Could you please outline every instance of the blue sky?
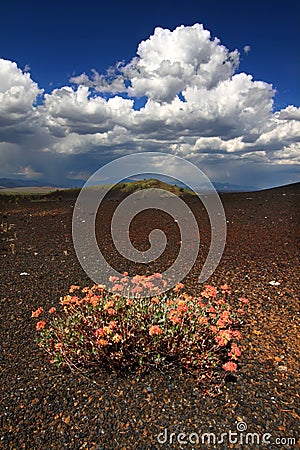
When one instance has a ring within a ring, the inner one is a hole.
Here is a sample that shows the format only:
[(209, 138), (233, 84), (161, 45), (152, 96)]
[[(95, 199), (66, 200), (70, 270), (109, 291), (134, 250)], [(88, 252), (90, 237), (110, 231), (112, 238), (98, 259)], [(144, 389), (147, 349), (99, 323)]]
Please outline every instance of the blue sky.
[(15, 0), (1, 5), (0, 48), (0, 101), (0, 177), (29, 178), (69, 185), (89, 176), (102, 165), (116, 158), (137, 151), (156, 151), (176, 154), (194, 162), (214, 181), (267, 187), (299, 181), (299, 146), (300, 134), (299, 85), (300, 73), (299, 50), (299, 5), (293, 1), (225, 1), (204, 2), (200, 1), (102, 2), (26, 2)]

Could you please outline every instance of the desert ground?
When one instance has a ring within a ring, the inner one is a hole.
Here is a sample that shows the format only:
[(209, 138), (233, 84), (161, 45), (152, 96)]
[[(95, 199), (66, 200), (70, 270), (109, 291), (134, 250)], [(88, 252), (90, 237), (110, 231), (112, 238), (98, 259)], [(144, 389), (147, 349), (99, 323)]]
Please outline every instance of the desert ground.
[[(96, 377), (82, 376), (49, 364), (49, 358), (36, 344), (35, 321), (31, 319), (31, 312), (41, 306), (46, 309), (56, 305), (72, 283), (84, 286), (93, 284), (79, 264), (72, 243), (72, 214), (76, 199), (73, 193), (59, 193), (43, 199), (19, 199), (16, 203), (13, 197), (0, 197), (0, 257), (1, 261), (0, 308), (1, 337), (0, 352), (1, 385), (0, 404), (0, 449), (24, 449), (118, 449), (241, 448), (299, 448), (300, 398), (299, 390), (300, 360), (299, 325), (300, 319), (299, 296), (299, 267), (300, 183), (290, 186), (249, 193), (230, 193), (221, 195), (227, 222), (227, 242), (221, 262), (207, 283), (217, 286), (227, 283), (237, 295), (248, 297), (250, 304), (243, 329), (242, 354), (236, 379), (227, 381), (218, 396), (206, 396), (193, 378), (179, 371), (159, 371), (140, 376), (122, 377), (100, 371)], [(181, 240), (176, 225), (169, 216), (145, 212), (137, 217), (131, 229), (132, 242), (139, 248), (147, 249), (149, 232), (159, 224), (168, 236), (168, 245), (163, 256), (147, 267), (124, 261), (114, 248), (109, 232), (110, 222), (113, 212), (123, 197), (115, 193), (103, 203), (97, 222), (97, 237), (108, 260), (120, 271), (127, 271), (131, 274), (161, 271), (176, 258)], [(198, 283), (198, 277), (210, 244), (210, 225), (204, 209), (197, 198), (185, 194), (185, 199), (198, 221), (201, 238), (201, 251), (194, 267), (184, 281), (186, 291), (197, 295), (204, 287)], [(268, 445), (224, 441), (214, 445), (178, 443), (178, 434), (213, 433), (219, 439), (222, 433), (237, 432), (237, 423), (246, 423), (248, 433), (257, 433), (261, 440), (264, 433), (270, 433)], [(166, 443), (160, 443), (157, 438), (160, 433), (167, 433)]]

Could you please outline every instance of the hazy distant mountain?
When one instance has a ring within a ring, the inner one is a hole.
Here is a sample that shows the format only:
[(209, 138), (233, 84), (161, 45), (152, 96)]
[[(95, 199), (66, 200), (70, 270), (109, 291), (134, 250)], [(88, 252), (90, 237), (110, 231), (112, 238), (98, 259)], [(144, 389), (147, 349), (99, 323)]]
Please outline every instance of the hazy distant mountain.
[[(29, 187), (35, 187), (51, 186), (53, 185), (49, 182), (45, 181), (40, 181), (29, 179), (16, 179), (4, 178), (0, 178), (0, 188), (8, 188)], [(62, 186), (55, 186), (58, 187), (64, 187)]]
[(237, 185), (229, 183), (213, 182), (212, 184), (214, 185), (215, 189), (219, 192), (249, 192), (261, 190), (259, 188), (251, 186), (247, 186)]

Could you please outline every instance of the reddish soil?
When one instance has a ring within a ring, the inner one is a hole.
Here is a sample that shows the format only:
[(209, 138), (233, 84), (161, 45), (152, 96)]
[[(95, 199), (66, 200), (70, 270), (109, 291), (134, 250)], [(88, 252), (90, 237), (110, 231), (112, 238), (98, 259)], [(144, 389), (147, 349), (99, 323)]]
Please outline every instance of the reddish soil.
[[(249, 433), (271, 433), (268, 449), (299, 448), (300, 403), (299, 398), (300, 353), (299, 334), (299, 267), (300, 183), (291, 186), (253, 193), (223, 194), (222, 199), (226, 214), (228, 230), (226, 246), (221, 262), (207, 283), (218, 286), (227, 282), (238, 296), (246, 296), (250, 301), (250, 310), (245, 321), (242, 345), (243, 352), (236, 381), (226, 383), (221, 393), (215, 397), (204, 397), (203, 392), (193, 379), (180, 373), (150, 373), (142, 377), (120, 377), (103, 373), (95, 381), (52, 366), (35, 342), (35, 321), (30, 318), (31, 312), (41, 306), (48, 308), (55, 305), (71, 284), (90, 285), (91, 281), (81, 268), (74, 251), (71, 231), (72, 215), (75, 199), (60, 193), (60, 199), (51, 198), (46, 201), (21, 200), (18, 204), (0, 197), (0, 257), (1, 261), (0, 308), (1, 337), (0, 352), (1, 385), (0, 404), (0, 449), (106, 449), (251, 448), (264, 448), (262, 443), (244, 446), (240, 442), (209, 445), (180, 445), (174, 436), (170, 442), (170, 433), (198, 433), (201, 442), (201, 433), (213, 433), (220, 438), (221, 433), (236, 432), (238, 422), (246, 422)], [(131, 275), (165, 270), (178, 254), (180, 237), (177, 226), (169, 216), (151, 212), (140, 214), (133, 223), (130, 231), (133, 243), (142, 250), (147, 248), (149, 230), (159, 227), (164, 229), (168, 237), (168, 245), (165, 254), (151, 265), (136, 265), (121, 258), (113, 247), (109, 231), (111, 216), (120, 199), (116, 194), (114, 198), (106, 200), (98, 216), (97, 235), (103, 251), (110, 263), (119, 271), (127, 270)], [(210, 245), (210, 230), (208, 218), (202, 206), (195, 197), (186, 197), (187, 202), (197, 218), (201, 235), (201, 253), (192, 270), (184, 281), (187, 292), (196, 293), (203, 289), (197, 280)], [(167, 428), (168, 441), (161, 445), (156, 437)]]

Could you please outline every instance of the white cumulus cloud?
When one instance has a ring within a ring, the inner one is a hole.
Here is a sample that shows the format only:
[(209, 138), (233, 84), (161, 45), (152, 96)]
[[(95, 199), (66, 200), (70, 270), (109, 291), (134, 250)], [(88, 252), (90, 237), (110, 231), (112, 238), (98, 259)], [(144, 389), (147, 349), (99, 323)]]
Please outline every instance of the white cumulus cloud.
[(26, 120), (35, 113), (34, 103), (38, 94), (42, 93), (42, 90), (38, 88), (38, 85), (30, 78), (30, 74), (27, 72), (22, 72), (22, 70), (18, 68), (16, 63), (8, 60), (0, 59), (0, 126), (3, 127), (11, 125), (16, 125)]
[(178, 93), (191, 87), (210, 89), (214, 88), (220, 82), (229, 78), (234, 72), (239, 62), (239, 55), (237, 51), (229, 52), (220, 42), (217, 38), (212, 40), (209, 31), (204, 29), (200, 23), (189, 27), (181, 26), (172, 31), (160, 28), (156, 28), (153, 35), (148, 39), (140, 43), (137, 50), (137, 56), (128, 65), (123, 68), (123, 73), (128, 76), (131, 84), (128, 89), (129, 94), (135, 96), (146, 96), (151, 99), (161, 102), (170, 102)]

